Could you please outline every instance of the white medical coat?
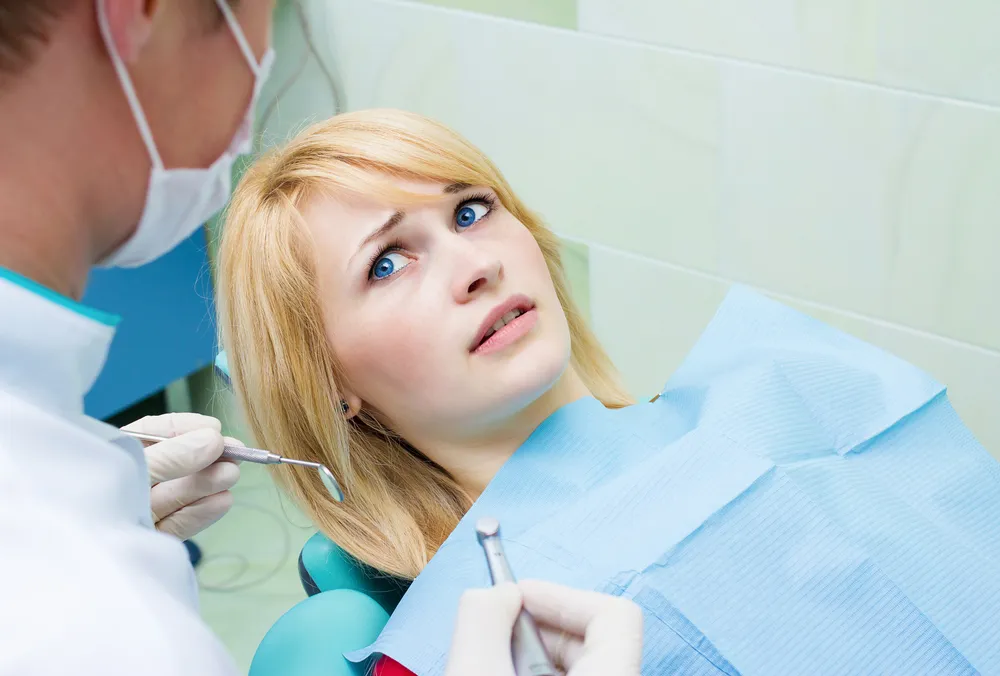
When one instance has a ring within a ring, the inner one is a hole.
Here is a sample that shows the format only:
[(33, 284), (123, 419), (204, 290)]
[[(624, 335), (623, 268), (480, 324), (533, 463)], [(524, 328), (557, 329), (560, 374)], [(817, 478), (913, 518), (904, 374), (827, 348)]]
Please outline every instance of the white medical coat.
[(147, 470), (141, 445), (110, 426), (83, 415), (83, 397), (101, 370), (114, 332), (113, 322), (101, 321), (98, 314), (9, 273), (0, 274), (0, 675), (211, 676), (236, 674), (235, 666), (219, 641), (199, 618), (194, 574), (182, 542), (155, 531), (151, 519)]

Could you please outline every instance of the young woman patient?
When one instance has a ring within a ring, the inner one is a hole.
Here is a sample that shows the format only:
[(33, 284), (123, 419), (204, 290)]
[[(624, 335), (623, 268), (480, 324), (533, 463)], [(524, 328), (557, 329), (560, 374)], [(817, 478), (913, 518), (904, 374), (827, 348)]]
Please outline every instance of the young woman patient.
[[(893, 466), (862, 447), (876, 446), (909, 415), (927, 439), (942, 435), (941, 449), (966, 432), (950, 417), (920, 422), (917, 411), (932, 411), (941, 389), (913, 369), (759, 300), (745, 297), (700, 345), (703, 364), (690, 366), (655, 404), (633, 405), (609, 360), (570, 299), (560, 262), (558, 240), (515, 195), (499, 171), (481, 152), (452, 131), (418, 115), (384, 110), (345, 114), (314, 126), (256, 163), (240, 182), (228, 211), (220, 253), (221, 322), (233, 380), (258, 445), (290, 457), (322, 462), (334, 471), (347, 497), (336, 504), (313, 473), (283, 472), (277, 476), (322, 531), (348, 553), (381, 572), (415, 581), (400, 609), (401, 634), (435, 643), (412, 618), (414, 604), (424, 604), (423, 625), (448, 624), (447, 595), (464, 584), (457, 554), (476, 542), (465, 534), (436, 553), (468, 514), (486, 501), (499, 517), (528, 498), (490, 485), (505, 472), (518, 484), (551, 466), (518, 467), (511, 457), (565, 446), (571, 436), (604, 441), (592, 474), (555, 457), (553, 477), (573, 475), (612, 505), (659, 499), (607, 517), (610, 541), (574, 554), (575, 545), (593, 547), (600, 527), (586, 533), (579, 500), (553, 487), (558, 514), (540, 510), (536, 530), (522, 529), (524, 575), (560, 575), (552, 561), (577, 560), (559, 582), (601, 587), (637, 599), (648, 617), (646, 663), (649, 674), (681, 667), (706, 673), (808, 673), (818, 659), (836, 672), (855, 670), (850, 655), (878, 652), (867, 665), (878, 672), (885, 658), (909, 673), (1000, 669), (1000, 649), (988, 647), (997, 630), (966, 627), (969, 609), (961, 592), (949, 588), (935, 596), (922, 585), (935, 574), (911, 580), (899, 560), (923, 553), (893, 521), (875, 535), (846, 517), (833, 497), (850, 490), (856, 508), (891, 513), (920, 533), (934, 526), (984, 574), (966, 582), (990, 608), (1000, 607), (1000, 586), (986, 572), (997, 570), (999, 531), (959, 508), (956, 486), (921, 485), (940, 500), (924, 504), (854, 481)], [(1000, 506), (996, 465), (971, 440), (952, 457), (975, 471), (980, 508)], [(718, 550), (739, 538), (727, 518), (776, 532), (766, 556)], [(440, 659), (424, 646), (384, 650), (420, 673), (439, 673)], [(686, 556), (708, 587), (693, 600), (672, 591)], [(628, 534), (637, 514), (654, 513), (675, 532)], [(773, 413), (808, 409), (809, 434), (799, 424), (786, 436)], [(818, 336), (818, 356), (788, 342), (796, 333)], [(783, 645), (819, 645), (817, 651), (771, 648), (775, 632)], [(938, 572), (960, 562), (943, 554), (929, 563)], [(633, 543), (649, 536), (655, 542), (640, 555)], [(903, 544), (878, 548), (889, 531)], [(675, 483), (641, 488), (651, 476)], [(729, 583), (740, 599), (720, 599)], [(917, 658), (898, 662), (908, 644)], [(824, 387), (855, 378), (843, 391)], [(785, 358), (767, 352), (783, 341)], [(626, 443), (622, 429), (640, 429)], [(854, 375), (838, 376), (841, 362)]]

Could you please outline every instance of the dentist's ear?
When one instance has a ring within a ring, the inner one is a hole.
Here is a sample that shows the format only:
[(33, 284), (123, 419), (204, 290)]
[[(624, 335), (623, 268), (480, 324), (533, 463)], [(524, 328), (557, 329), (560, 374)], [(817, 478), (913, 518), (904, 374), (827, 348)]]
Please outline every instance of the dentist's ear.
[(154, 16), (159, 7), (158, 0), (99, 0), (104, 7), (112, 39), (123, 62), (130, 64), (135, 62), (151, 36)]

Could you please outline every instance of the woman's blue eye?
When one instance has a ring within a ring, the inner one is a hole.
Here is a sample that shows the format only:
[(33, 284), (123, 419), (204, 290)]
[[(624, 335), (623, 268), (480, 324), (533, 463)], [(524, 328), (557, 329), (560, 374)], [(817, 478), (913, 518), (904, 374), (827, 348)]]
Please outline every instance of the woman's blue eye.
[(489, 213), (489, 206), (481, 202), (472, 202), (461, 207), (456, 213), (456, 222), (459, 227), (466, 228), (472, 225), (481, 219)]
[(393, 252), (380, 257), (374, 264), (371, 271), (371, 276), (376, 279), (384, 279), (396, 273), (409, 265), (410, 261), (407, 257), (399, 253)]

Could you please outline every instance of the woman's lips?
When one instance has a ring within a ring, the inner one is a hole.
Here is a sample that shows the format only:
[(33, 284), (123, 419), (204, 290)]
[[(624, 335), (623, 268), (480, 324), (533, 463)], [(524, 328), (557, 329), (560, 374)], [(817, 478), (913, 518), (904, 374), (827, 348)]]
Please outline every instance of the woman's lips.
[(505, 301), (492, 308), (482, 321), (476, 335), (470, 344), (469, 351), (472, 352), (482, 345), (492, 333), (496, 324), (511, 312), (523, 313), (535, 308), (533, 302), (523, 294), (514, 294)]
[(494, 353), (502, 350), (519, 341), (533, 329), (537, 322), (538, 317), (536, 308), (532, 308), (509, 322), (494, 333), (474, 350), (471, 354), (482, 355)]

